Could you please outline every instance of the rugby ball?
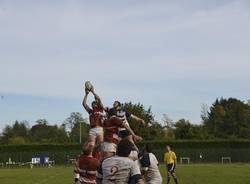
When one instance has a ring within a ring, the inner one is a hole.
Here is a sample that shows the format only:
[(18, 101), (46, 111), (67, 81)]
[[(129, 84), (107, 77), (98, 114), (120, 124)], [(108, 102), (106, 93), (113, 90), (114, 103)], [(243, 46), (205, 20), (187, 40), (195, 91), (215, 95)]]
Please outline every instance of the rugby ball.
[(91, 91), (93, 87), (93, 86), (90, 81), (86, 81), (85, 84), (85, 89), (89, 91)]

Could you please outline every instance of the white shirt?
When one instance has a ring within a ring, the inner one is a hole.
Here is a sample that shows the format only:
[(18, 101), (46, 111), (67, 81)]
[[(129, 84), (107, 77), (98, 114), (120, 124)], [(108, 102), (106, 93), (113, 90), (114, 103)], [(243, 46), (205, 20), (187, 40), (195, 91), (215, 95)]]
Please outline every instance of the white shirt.
[(102, 183), (105, 184), (127, 184), (130, 178), (135, 175), (141, 174), (139, 167), (134, 161), (127, 157), (124, 157), (114, 156), (104, 160), (101, 167), (102, 169)]
[(154, 154), (153, 153), (149, 153), (150, 165), (147, 167), (142, 167), (142, 170), (146, 171), (145, 172), (145, 179), (148, 184), (161, 184), (162, 182), (162, 177), (159, 170), (158, 165), (158, 161)]

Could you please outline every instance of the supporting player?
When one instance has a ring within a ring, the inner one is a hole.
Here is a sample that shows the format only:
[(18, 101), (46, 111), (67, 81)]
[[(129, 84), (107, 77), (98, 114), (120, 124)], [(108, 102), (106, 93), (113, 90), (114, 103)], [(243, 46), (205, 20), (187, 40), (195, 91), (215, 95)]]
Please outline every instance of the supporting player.
[(80, 176), (77, 183), (75, 184), (96, 184), (96, 180), (97, 170), (99, 163), (97, 159), (92, 156), (93, 149), (93, 145), (92, 145), (88, 142), (86, 142), (83, 147), (83, 153), (78, 159), (76, 166), (77, 169), (76, 169)]
[(102, 146), (103, 158), (106, 158), (112, 156), (116, 153), (117, 145), (120, 140), (119, 135), (118, 137), (119, 128), (123, 128), (123, 127), (130, 132), (132, 136), (137, 142), (138, 139), (138, 141), (142, 140), (142, 138), (134, 134), (134, 133), (129, 126), (124, 123), (121, 119), (115, 116), (111, 116), (106, 120), (104, 122), (104, 130), (105, 128), (104, 137), (104, 141)]
[(140, 157), (140, 161), (142, 174), (143, 174), (147, 184), (162, 184), (162, 177), (159, 170), (158, 166), (159, 164), (157, 159), (153, 153), (152, 152), (151, 146), (148, 144), (146, 144), (144, 148), (144, 150), (142, 156)]
[[(137, 121), (143, 123), (141, 124), (145, 124), (145, 121), (137, 116), (130, 113), (123, 108), (121, 103), (119, 101), (115, 101), (113, 104), (113, 109), (112, 107), (109, 111), (109, 115), (114, 115), (121, 119), (129, 128), (128, 118), (131, 118)], [(125, 128), (120, 128), (119, 131), (119, 137), (123, 139), (127, 139), (131, 141), (134, 145), (133, 137), (131, 133)], [(138, 152), (140, 151), (138, 149), (135, 144), (135, 146)], [(133, 129), (132, 132), (134, 135)]]
[(133, 148), (133, 144), (128, 140), (124, 139), (119, 142), (116, 155), (105, 159), (102, 163), (100, 169), (99, 171), (98, 169), (99, 175), (102, 179), (102, 183), (105, 184), (130, 184), (131, 182), (135, 184), (144, 184), (143, 180), (142, 179), (140, 170), (138, 165), (128, 157), (130, 153)]
[(177, 162), (177, 158), (175, 152), (172, 151), (170, 146), (168, 145), (167, 144), (166, 149), (167, 150), (164, 156), (164, 162), (165, 162), (168, 174), (167, 177), (167, 184), (171, 183), (170, 182), (170, 180), (171, 176), (172, 176), (176, 184), (178, 184), (178, 182), (175, 172), (175, 170)]
[[(92, 89), (90, 91), (86, 89), (85, 90), (85, 95), (83, 99), (83, 106), (88, 113), (89, 115), (90, 126), (91, 128), (89, 132), (88, 141), (89, 142), (90, 142), (94, 147), (96, 143), (100, 145), (103, 141), (103, 126), (102, 128), (104, 113), (104, 107), (102, 103), (101, 99), (94, 91), (93, 86)], [(87, 104), (87, 100), (89, 92), (90, 92), (94, 95), (95, 99), (92, 103), (91, 106), (93, 108), (90, 108)]]

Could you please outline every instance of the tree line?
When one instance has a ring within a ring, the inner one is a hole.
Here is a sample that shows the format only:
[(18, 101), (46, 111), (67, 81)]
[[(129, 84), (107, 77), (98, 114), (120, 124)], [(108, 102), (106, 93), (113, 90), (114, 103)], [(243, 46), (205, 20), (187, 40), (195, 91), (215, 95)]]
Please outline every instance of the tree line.
[[(156, 121), (153, 113), (150, 108), (145, 108), (143, 104), (129, 102), (124, 104), (124, 108), (130, 112), (144, 119), (147, 124), (143, 125), (131, 119), (129, 122), (132, 128), (136, 133), (144, 138), (144, 140), (168, 140), (191, 139), (201, 140), (218, 139), (250, 139), (250, 101), (246, 102), (233, 98), (221, 98), (216, 100), (211, 106), (212, 107), (202, 106), (201, 115), (202, 123), (198, 125), (191, 122), (185, 119), (181, 119), (175, 122), (169, 118), (166, 114), (164, 114), (161, 122)], [(30, 127), (28, 121), (16, 121), (11, 125), (6, 125), (0, 136), (0, 144), (15, 144), (38, 143), (79, 143), (80, 139), (83, 141), (87, 138), (89, 129), (88, 118), (83, 118), (80, 112), (73, 112), (66, 120), (59, 125), (50, 123), (45, 119), (40, 119), (36, 121), (34, 125)]]

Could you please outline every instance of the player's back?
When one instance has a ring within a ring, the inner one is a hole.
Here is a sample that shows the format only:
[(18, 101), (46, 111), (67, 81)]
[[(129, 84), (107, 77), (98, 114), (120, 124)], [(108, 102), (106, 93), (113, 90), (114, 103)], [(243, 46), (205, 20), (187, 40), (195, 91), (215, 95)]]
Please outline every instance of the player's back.
[(111, 142), (117, 144), (118, 142), (118, 135), (119, 127), (121, 127), (123, 123), (118, 117), (112, 117), (110, 118), (104, 122), (104, 130), (105, 128), (104, 135), (104, 141), (109, 142)]
[(95, 158), (91, 156), (81, 155), (79, 158), (79, 165), (80, 181), (85, 184), (91, 183), (95, 183), (96, 175), (97, 174), (98, 160)]
[(124, 157), (114, 156), (104, 160), (102, 164), (102, 173), (103, 179), (102, 183), (105, 184), (127, 184), (129, 180), (132, 176), (139, 175), (140, 175), (140, 170), (138, 166), (130, 159), (128, 157)]
[[(144, 159), (141, 159), (141, 161), (144, 162), (144, 163), (142, 163), (141, 162), (142, 170), (145, 170), (145, 180), (150, 184), (157, 184), (162, 183), (162, 177), (159, 170), (158, 165), (158, 161), (154, 154), (152, 153), (147, 153), (143, 155)], [(147, 162), (149, 163), (145, 163), (145, 160)], [(146, 157), (148, 158), (145, 159), (145, 157)]]

